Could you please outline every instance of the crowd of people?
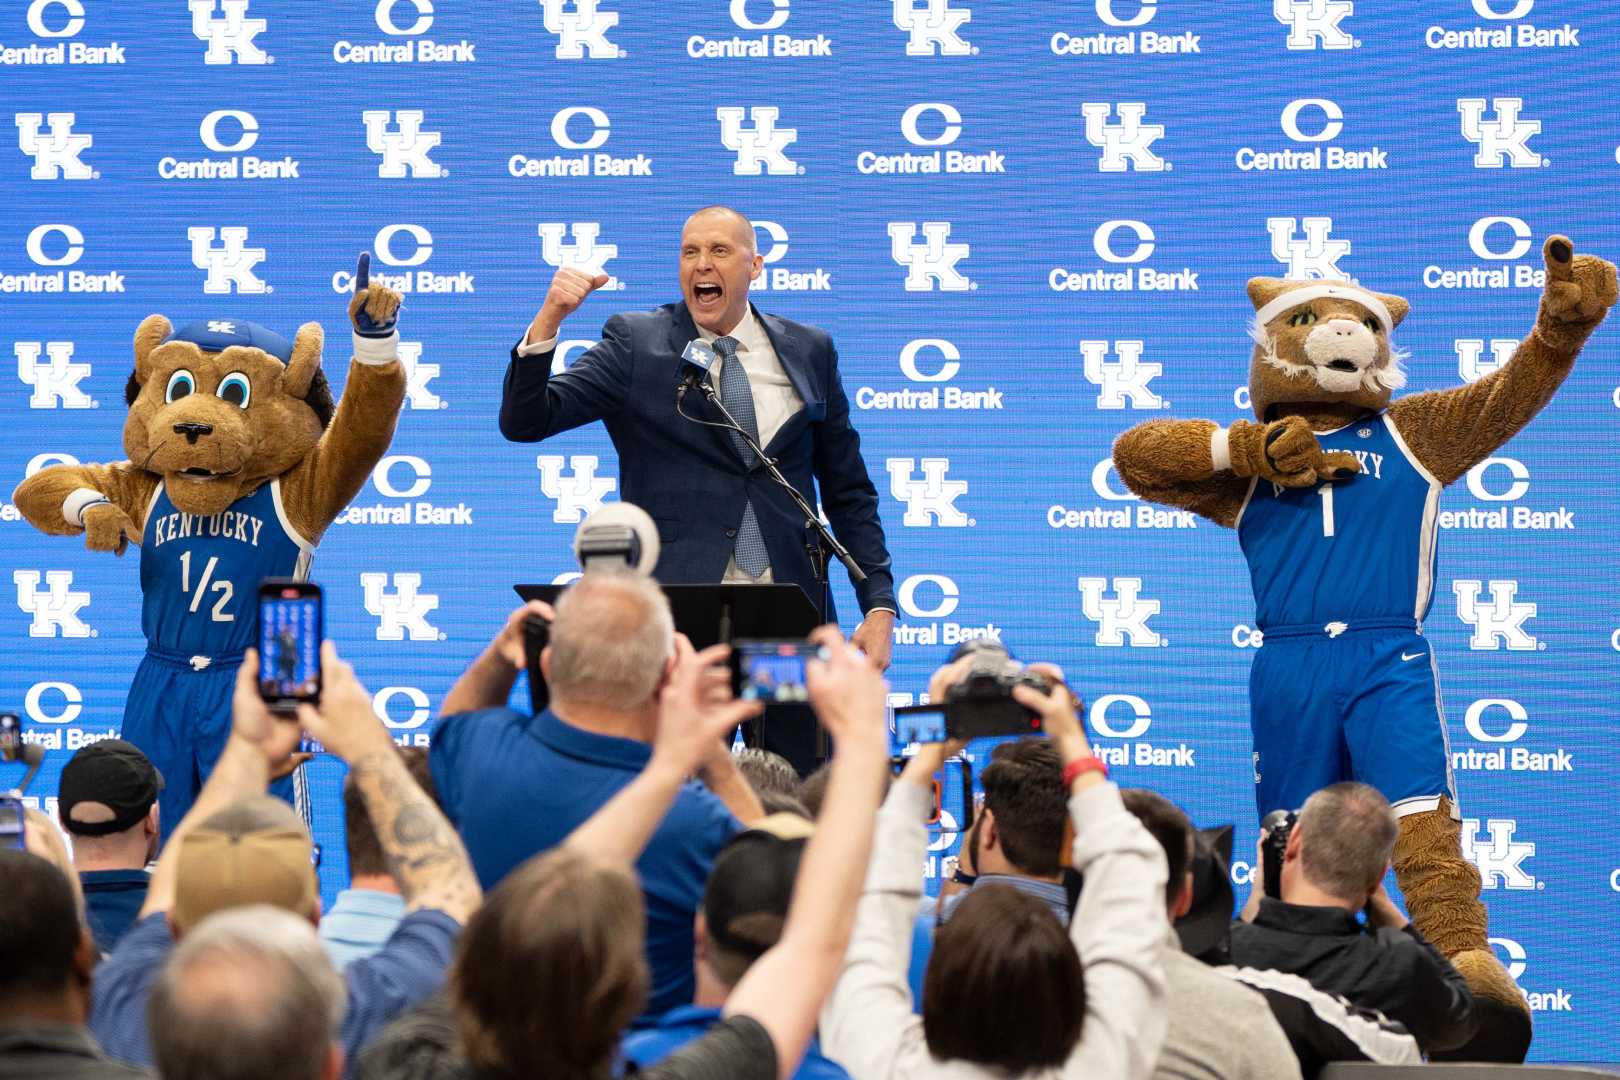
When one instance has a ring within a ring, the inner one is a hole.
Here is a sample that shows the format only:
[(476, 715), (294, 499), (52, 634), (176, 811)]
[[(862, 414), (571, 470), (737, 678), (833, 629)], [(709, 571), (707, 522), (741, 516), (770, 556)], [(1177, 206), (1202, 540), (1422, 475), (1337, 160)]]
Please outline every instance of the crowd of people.
[[(256, 691), (257, 661), (250, 653), (239, 674), (229, 743), (190, 811), (159, 850), (161, 777), (135, 746), (111, 740), (81, 749), (62, 771), (57, 824), (31, 811), (24, 850), (0, 851), (0, 1080), (160, 1076), (166, 1080), (693, 1078), (1109, 1077), (1124, 1080), (1293, 1080), (1340, 1060), (1412, 1065), (1466, 1046), (1477, 1025), (1468, 986), (1383, 892), (1397, 830), (1391, 806), (1373, 788), (1346, 782), (1319, 791), (1298, 811), (1269, 894), (1260, 858), (1249, 900), (1236, 920), (1228, 857), (1162, 794), (1118, 788), (1092, 753), (1063, 673), (1047, 666), (1051, 690), (1014, 689), (1046, 733), (999, 744), (982, 772), (984, 800), (939, 897), (925, 895), (923, 873), (938, 776), (959, 745), (925, 743), (893, 770), (882, 674), (829, 626), (816, 633), (824, 657), (808, 663), (808, 696), (833, 748), (829, 763), (805, 780), (773, 754), (730, 751), (731, 733), (759, 707), (733, 698), (724, 646), (697, 651), (675, 630), (666, 598), (650, 578), (593, 570), (550, 607), (533, 603), (516, 612), (448, 694), (430, 753), (397, 748), (351, 669), (326, 642), (322, 699), (290, 719), (270, 713)], [(350, 886), (323, 915), (311, 837), (296, 812), (266, 791), (307, 733), (349, 766), (344, 791)], [(533, 614), (553, 624), (540, 662), (552, 703), (535, 716), (506, 707), (524, 663), (522, 624)], [(965, 658), (939, 670), (929, 691), (937, 696), (964, 671)]]

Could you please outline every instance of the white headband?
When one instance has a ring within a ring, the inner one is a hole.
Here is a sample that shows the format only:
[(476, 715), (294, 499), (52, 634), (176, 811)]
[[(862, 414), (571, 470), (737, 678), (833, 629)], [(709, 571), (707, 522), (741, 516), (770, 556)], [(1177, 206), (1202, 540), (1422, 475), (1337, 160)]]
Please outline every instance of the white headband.
[(1255, 323), (1262, 328), (1281, 313), (1320, 298), (1330, 298), (1351, 300), (1364, 306), (1377, 317), (1387, 334), (1392, 333), (1393, 321), (1385, 304), (1374, 294), (1352, 286), (1337, 284), (1318, 284), (1286, 291), (1261, 307), (1255, 314)]

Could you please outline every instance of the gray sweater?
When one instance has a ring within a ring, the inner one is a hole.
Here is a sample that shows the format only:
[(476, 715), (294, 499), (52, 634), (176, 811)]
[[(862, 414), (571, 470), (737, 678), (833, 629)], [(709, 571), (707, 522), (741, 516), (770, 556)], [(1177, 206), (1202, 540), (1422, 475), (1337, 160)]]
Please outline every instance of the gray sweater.
[(1264, 996), (1184, 953), (1173, 931), (1166, 936), (1159, 952), (1169, 990), (1167, 1036), (1153, 1076), (1155, 1080), (1301, 1080), (1300, 1066), (1287, 1037), (1275, 1019)]
[[(1071, 796), (1068, 806), (1075, 829), (1073, 865), (1086, 879), (1069, 931), (1085, 970), (1086, 1010), (1081, 1039), (1062, 1068), (1026, 1074), (1026, 1080), (1149, 1080), (1166, 1031), (1166, 996), (1159, 945), (1169, 931), (1165, 905), (1166, 864), (1161, 846), (1122, 804), (1117, 786), (1106, 782)], [(937, 1062), (928, 1051), (921, 1018), (913, 1013), (907, 973), (914, 915), (920, 895), (932, 795), (915, 784), (896, 782), (879, 813), (872, 857), (843, 973), (821, 1015), (821, 1051), (859, 1080), (1005, 1080), (1005, 1073), (966, 1061)]]

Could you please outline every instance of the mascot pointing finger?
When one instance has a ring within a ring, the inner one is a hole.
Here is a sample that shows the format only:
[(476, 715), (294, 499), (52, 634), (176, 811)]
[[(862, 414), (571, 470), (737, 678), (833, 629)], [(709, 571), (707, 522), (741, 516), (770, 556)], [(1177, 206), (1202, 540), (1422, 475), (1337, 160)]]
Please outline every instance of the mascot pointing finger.
[[(255, 643), (257, 586), (266, 577), (304, 577), (322, 533), (356, 494), (390, 444), (408, 380), (396, 356), (398, 292), (368, 283), (368, 256), (362, 255), (350, 315), (354, 331), (354, 356), (341, 402), (336, 405), (321, 365), (323, 332), (316, 322), (301, 326), (292, 341), (252, 322), (214, 318), (175, 330), (163, 315), (148, 315), (134, 334), (135, 365), (126, 387), (125, 462), (47, 467), (19, 485), (13, 500), (31, 523), (48, 534), (84, 534), (89, 549), (121, 554), (131, 542), (139, 544), (145, 651), (126, 701), (121, 735), (146, 752), (165, 778), (160, 815), (165, 836), (179, 823), (214, 766), (231, 730), (231, 696), (244, 651)], [(284, 778), (271, 790), (290, 800), (294, 782)]]
[(1534, 327), (1505, 366), (1467, 386), (1390, 399), (1406, 382), (1391, 335), (1409, 310), (1406, 301), (1346, 282), (1252, 279), (1247, 290), (1255, 309), (1249, 389), (1257, 422), (1151, 421), (1123, 433), (1112, 454), (1119, 474), (1134, 493), (1234, 528), (1249, 567), (1263, 642), (1251, 670), (1250, 694), (1259, 812), (1297, 808), (1312, 792), (1342, 779), (1360, 779), (1385, 793), (1400, 820), (1393, 867), (1415, 926), (1457, 965), (1474, 990), (1481, 1020), (1474, 1052), (1522, 1060), (1530, 1035), (1527, 1005), (1489, 947), (1478, 870), (1462, 856), (1458, 810), (1432, 650), (1421, 629), (1433, 597), (1439, 493), (1523, 429), (1561, 386), (1582, 346), (1616, 300), (1616, 267), (1555, 236), (1545, 243), (1546, 282)]

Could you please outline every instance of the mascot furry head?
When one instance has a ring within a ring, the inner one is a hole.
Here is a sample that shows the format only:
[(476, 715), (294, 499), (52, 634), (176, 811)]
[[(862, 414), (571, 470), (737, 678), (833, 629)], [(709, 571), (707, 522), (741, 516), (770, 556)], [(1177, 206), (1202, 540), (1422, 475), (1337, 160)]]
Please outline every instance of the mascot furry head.
[(1275, 407), (1285, 403), (1332, 402), (1379, 412), (1407, 381), (1401, 365), (1407, 355), (1395, 347), (1391, 336), (1410, 308), (1401, 297), (1370, 292), (1347, 282), (1294, 281), (1260, 276), (1248, 282), (1248, 295), (1257, 311), (1249, 331), (1256, 343), (1250, 366), (1249, 387), (1255, 415), (1261, 422), (1276, 419)]

